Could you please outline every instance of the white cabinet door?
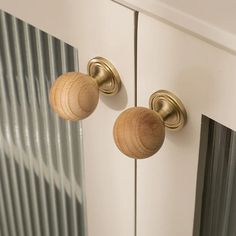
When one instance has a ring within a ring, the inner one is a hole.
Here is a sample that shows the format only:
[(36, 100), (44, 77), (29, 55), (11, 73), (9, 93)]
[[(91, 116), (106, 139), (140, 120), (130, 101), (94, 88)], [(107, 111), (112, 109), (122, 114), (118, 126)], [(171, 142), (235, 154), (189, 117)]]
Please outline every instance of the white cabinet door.
[(54, 36), (78, 49), (79, 57), (79, 68), (81, 72), (87, 73), (87, 62), (92, 58), (96, 56), (104, 57), (111, 61), (115, 66), (119, 73), (123, 83), (122, 89), (118, 95), (114, 97), (107, 97), (101, 96), (97, 109), (89, 118), (83, 121), (83, 153), (84, 163), (85, 193), (87, 222), (88, 236), (123, 236), (134, 235), (134, 161), (123, 157), (116, 148), (112, 136), (112, 130), (115, 119), (121, 111), (127, 107), (134, 105), (134, 12), (111, 1), (107, 0), (71, 0), (67, 1), (61, 0), (55, 0), (51, 1), (43, 0), (38, 1), (24, 0), (19, 2), (15, 0), (1, 0), (0, 5), (1, 9)]
[(137, 174), (137, 235), (142, 236), (146, 235), (151, 236), (192, 236), (194, 217), (196, 187), (199, 153), (199, 148), (201, 121), (201, 116), (205, 115), (236, 131), (236, 98), (235, 94), (236, 82), (236, 62), (234, 53), (210, 43), (202, 38), (190, 34), (165, 22), (140, 14), (138, 30), (138, 55), (137, 90), (138, 106), (148, 107), (148, 101), (151, 94), (160, 89), (170, 90), (182, 100), (188, 113), (188, 123), (180, 132), (167, 132), (164, 144), (160, 151), (150, 158), (138, 161)]

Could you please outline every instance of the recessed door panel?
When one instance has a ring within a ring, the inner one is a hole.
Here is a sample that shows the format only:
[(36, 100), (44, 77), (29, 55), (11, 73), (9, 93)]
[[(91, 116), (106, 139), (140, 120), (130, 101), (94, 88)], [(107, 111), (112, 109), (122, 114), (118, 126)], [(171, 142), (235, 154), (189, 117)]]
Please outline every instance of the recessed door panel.
[(1, 139), (1, 172), (1, 205), (1, 225), (2, 235), (39, 235), (87, 235), (84, 181), (84, 167), (82, 147), (81, 122), (68, 122), (64, 121), (54, 114), (50, 108), (48, 94), (52, 81), (59, 75), (68, 71), (78, 71), (78, 51), (71, 46), (0, 10), (0, 70), (1, 74), (0, 87), (1, 131), (0, 135)]
[(202, 119), (200, 148), (199, 153), (199, 159), (196, 196), (195, 213), (194, 227), (193, 236), (197, 235), (206, 236), (210, 235), (223, 236), (230, 236), (236, 234), (235, 220), (234, 222), (235, 217), (236, 197), (235, 199), (236, 189), (235, 175), (236, 171), (236, 153), (235, 155), (236, 147), (236, 132), (203, 115)]

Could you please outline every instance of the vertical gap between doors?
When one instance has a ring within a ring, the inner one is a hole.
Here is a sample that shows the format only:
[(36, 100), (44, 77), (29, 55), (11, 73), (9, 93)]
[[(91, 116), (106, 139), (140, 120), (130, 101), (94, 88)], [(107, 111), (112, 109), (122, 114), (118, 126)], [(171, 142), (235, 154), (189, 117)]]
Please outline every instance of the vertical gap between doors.
[[(134, 92), (134, 105), (137, 106), (137, 56), (138, 38), (138, 22), (139, 12), (135, 11), (134, 14)], [(134, 236), (137, 236), (137, 161), (135, 158), (134, 165), (134, 187)]]

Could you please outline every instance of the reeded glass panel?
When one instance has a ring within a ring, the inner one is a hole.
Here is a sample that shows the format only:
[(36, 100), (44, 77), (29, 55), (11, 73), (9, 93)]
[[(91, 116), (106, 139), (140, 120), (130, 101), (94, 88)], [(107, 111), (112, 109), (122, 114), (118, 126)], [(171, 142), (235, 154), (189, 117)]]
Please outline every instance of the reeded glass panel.
[(66, 71), (78, 71), (77, 49), (0, 10), (0, 235), (5, 236), (79, 236), (86, 235), (83, 186), (83, 166), (81, 134), (81, 124), (77, 122), (68, 122), (61, 119), (51, 111), (48, 100), (49, 89), (53, 80)]
[(206, 117), (203, 117), (202, 122), (200, 153), (198, 176), (197, 198), (196, 205), (195, 223), (194, 236), (232, 236), (236, 235), (236, 226), (235, 222), (236, 216), (236, 132)]

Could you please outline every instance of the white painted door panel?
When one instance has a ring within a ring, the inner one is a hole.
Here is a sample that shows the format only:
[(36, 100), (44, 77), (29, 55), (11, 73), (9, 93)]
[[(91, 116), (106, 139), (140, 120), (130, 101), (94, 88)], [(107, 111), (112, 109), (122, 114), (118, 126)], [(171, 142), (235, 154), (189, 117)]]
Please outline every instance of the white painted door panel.
[(160, 151), (149, 159), (138, 161), (137, 196), (137, 236), (145, 235), (152, 236), (160, 235), (165, 236), (188, 236), (192, 235), (194, 216), (196, 181), (197, 176), (201, 115), (205, 115), (236, 131), (236, 99), (235, 95), (236, 81), (236, 60), (235, 55), (194, 36), (153, 18), (140, 14), (138, 32), (138, 89), (137, 94), (138, 106), (148, 106), (149, 95), (160, 89), (171, 90), (184, 102), (188, 115), (188, 123), (184, 129), (175, 133), (167, 131), (164, 144)]
[(235, 53), (236, 51), (236, 39), (235, 31), (236, 33), (235, 14), (235, 1), (231, 0), (220, 1), (202, 0), (197, 1), (193, 0), (124, 0), (112, 0), (122, 4), (123, 5), (147, 15), (154, 17), (157, 19), (162, 19), (172, 24), (195, 34), (231, 51)]
[(120, 112), (127, 106), (134, 106), (134, 12), (108, 0), (71, 0), (67, 1), (59, 0), (54, 0), (50, 1), (44, 0), (39, 1), (23, 0), (19, 2), (15, 0), (1, 0), (0, 4), (0, 8), (27, 22), (68, 43), (79, 49), (79, 66), (81, 72), (86, 72), (87, 62), (92, 58), (96, 56), (101, 56), (110, 60), (116, 67), (120, 74), (123, 84), (121, 91), (116, 97), (101, 97), (99, 104), (95, 112), (87, 119), (83, 123), (83, 135), (85, 167), (84, 169), (87, 207), (88, 236), (123, 236), (134, 235), (134, 161), (127, 158), (123, 158), (113, 143), (112, 132), (113, 123)]

